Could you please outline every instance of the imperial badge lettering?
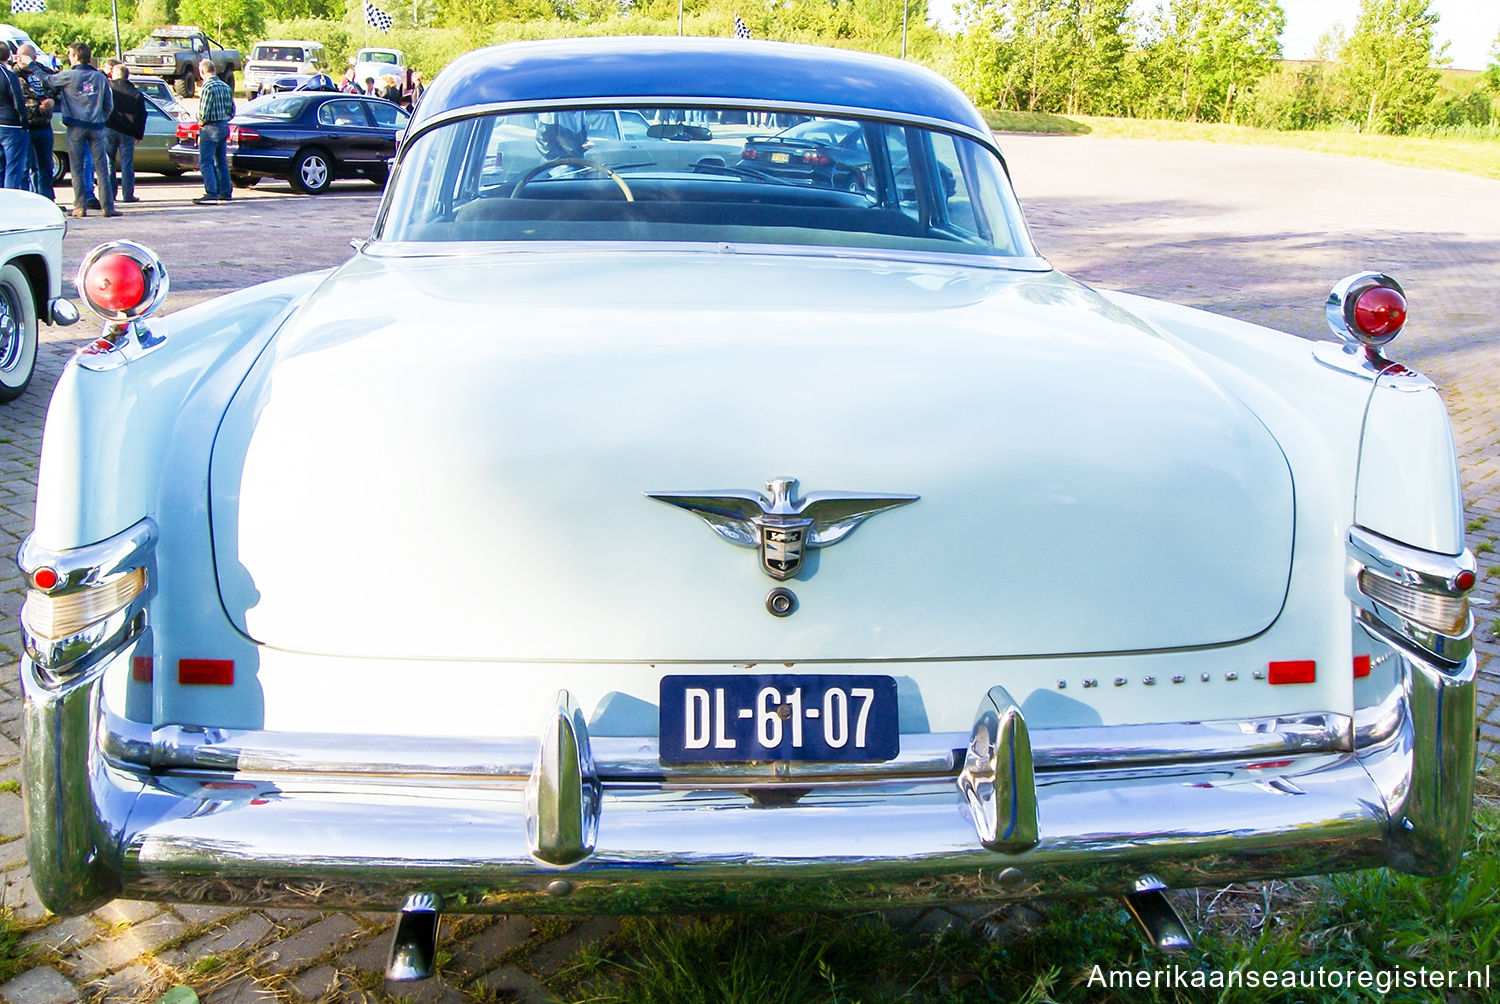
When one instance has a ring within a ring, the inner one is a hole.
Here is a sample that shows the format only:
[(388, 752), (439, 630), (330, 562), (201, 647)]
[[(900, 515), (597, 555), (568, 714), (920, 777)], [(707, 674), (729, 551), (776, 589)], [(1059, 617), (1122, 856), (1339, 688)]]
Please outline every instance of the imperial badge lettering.
[(707, 492), (645, 492), (646, 497), (681, 508), (703, 519), (718, 535), (739, 546), (759, 548), (762, 570), (777, 580), (789, 579), (800, 570), (806, 548), (828, 547), (847, 536), (860, 522), (880, 512), (919, 500), (917, 495), (840, 492), (814, 492), (798, 498), (798, 481), (793, 478), (778, 478), (766, 482), (766, 493), (738, 490)]

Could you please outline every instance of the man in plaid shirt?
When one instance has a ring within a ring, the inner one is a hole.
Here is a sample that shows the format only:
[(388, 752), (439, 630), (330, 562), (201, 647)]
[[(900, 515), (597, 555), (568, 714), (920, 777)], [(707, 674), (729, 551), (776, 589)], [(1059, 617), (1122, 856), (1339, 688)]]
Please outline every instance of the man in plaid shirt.
[(205, 193), (203, 197), (192, 200), (194, 204), (203, 205), (230, 202), (232, 193), (227, 158), (228, 122), (235, 110), (233, 94), (228, 85), (217, 77), (215, 65), (212, 60), (205, 59), (199, 63), (200, 77), (204, 82), (199, 93), (199, 135), (198, 140), (200, 172), (204, 181)]

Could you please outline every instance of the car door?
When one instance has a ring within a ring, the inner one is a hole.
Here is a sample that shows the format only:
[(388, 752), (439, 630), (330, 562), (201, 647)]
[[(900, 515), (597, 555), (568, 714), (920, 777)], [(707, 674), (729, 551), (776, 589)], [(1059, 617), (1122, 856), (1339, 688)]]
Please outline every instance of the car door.
[(379, 135), (366, 108), (370, 102), (356, 97), (328, 99), (319, 106), (316, 120), (320, 138), (341, 166), (351, 168), (361, 168), (383, 160), (380, 150)]
[(373, 120), (376, 131), (380, 134), (379, 158), (384, 161), (394, 157), (398, 132), (406, 128), (410, 118), (409, 114), (394, 103), (383, 101), (367, 101), (366, 106)]

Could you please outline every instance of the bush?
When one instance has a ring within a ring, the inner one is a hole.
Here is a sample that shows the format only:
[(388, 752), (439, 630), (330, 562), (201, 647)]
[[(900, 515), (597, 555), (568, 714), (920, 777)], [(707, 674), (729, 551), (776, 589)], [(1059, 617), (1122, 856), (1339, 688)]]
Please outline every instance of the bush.
[[(69, 44), (79, 41), (88, 42), (95, 57), (96, 65), (115, 54), (115, 34), (112, 18), (48, 12), (42, 15), (16, 15), (14, 23), (28, 34), (44, 52), (54, 55), (66, 66), (66, 51)], [(134, 48), (149, 35), (150, 28), (122, 22), (119, 27), (121, 52)]]

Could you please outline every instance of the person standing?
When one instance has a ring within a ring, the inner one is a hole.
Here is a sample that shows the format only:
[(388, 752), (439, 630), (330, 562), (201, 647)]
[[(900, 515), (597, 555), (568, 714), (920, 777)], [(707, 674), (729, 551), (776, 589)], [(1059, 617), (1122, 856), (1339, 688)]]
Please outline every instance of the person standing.
[(19, 78), (9, 67), (11, 52), (8, 42), (0, 41), (0, 187), (29, 191), (30, 137), (26, 126), (27, 116), (23, 86)]
[(146, 98), (129, 80), (128, 66), (118, 61), (110, 60), (108, 64), (113, 95), (114, 108), (107, 122), (106, 143), (109, 154), (110, 171), (109, 186), (112, 192), (118, 191), (121, 202), (132, 203), (141, 201), (136, 197), (133, 158), (135, 146), (144, 136), (146, 123)]
[(200, 77), (203, 82), (199, 94), (199, 130), (198, 147), (200, 171), (205, 184), (205, 196), (192, 200), (197, 205), (231, 202), (232, 196), (227, 157), (228, 122), (235, 110), (233, 95), (228, 85), (217, 76), (213, 60), (205, 59), (199, 63)]
[[(70, 215), (74, 217), (86, 217), (87, 198), (81, 170), (76, 167), (84, 162), (84, 150), (90, 151), (95, 167), (102, 168), (109, 163), (105, 142), (105, 124), (113, 108), (113, 98), (108, 79), (92, 65), (91, 47), (86, 42), (75, 42), (68, 46), (69, 69), (58, 72), (47, 80), (49, 91), (59, 96), (63, 121), (67, 129), (67, 144), (73, 179), (74, 207)], [(122, 215), (115, 207), (112, 193), (107, 185), (100, 183), (96, 187), (105, 217)]]
[(37, 58), (40, 52), (30, 42), (21, 44), (15, 56), (17, 75), (22, 84), (27, 115), (26, 123), (34, 161), (33, 191), (51, 200), (55, 198), (53, 179), (53, 160), (54, 138), (51, 119), (55, 102), (49, 95), (44, 81), (54, 72)]

